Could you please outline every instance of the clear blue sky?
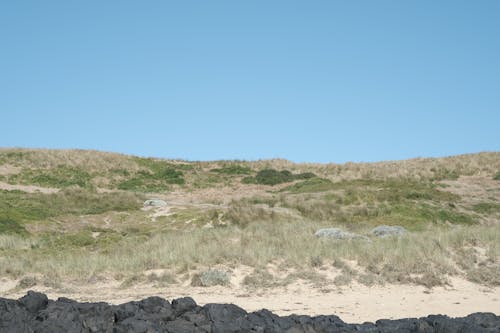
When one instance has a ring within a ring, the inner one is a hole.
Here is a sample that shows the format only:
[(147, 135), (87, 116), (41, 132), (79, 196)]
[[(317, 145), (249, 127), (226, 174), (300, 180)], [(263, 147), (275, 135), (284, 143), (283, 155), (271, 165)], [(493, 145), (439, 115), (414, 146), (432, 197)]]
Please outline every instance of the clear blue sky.
[(500, 0), (472, 1), (356, 1), (228, 1), (30, 1), (14, 0), (0, 3), (0, 146), (64, 148), (87, 148), (148, 156), (182, 158), (191, 160), (285, 158), (295, 161), (328, 162), (369, 161), (427, 156), (442, 156), (473, 152), (500, 150)]

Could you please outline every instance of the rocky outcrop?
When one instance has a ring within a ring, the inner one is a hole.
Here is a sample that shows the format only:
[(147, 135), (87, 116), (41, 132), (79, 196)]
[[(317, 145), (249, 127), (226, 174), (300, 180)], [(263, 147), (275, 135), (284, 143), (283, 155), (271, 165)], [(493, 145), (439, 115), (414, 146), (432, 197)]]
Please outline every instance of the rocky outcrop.
[(143, 205), (146, 207), (163, 207), (167, 205), (168, 204), (164, 201), (159, 199), (148, 199), (150, 200), (146, 200)]
[(371, 232), (374, 236), (385, 238), (383, 237), (399, 236), (404, 235), (408, 232), (407, 231), (404, 227), (400, 226), (393, 226), (381, 225), (371, 230)]
[(368, 237), (342, 230), (338, 228), (323, 228), (325, 229), (320, 229), (315, 232), (316, 237), (332, 239), (339, 240), (358, 240), (371, 241)]
[(18, 300), (0, 299), (0, 332), (20, 333), (31, 332), (44, 333), (71, 332), (96, 332), (131, 333), (174, 332), (178, 333), (197, 332), (229, 333), (234, 332), (283, 332), (294, 333), (305, 332), (309, 333), (320, 332), (330, 333), (339, 332), (442, 332), (500, 332), (500, 317), (491, 313), (475, 313), (463, 318), (451, 318), (441, 315), (432, 315), (427, 317), (393, 320), (379, 320), (375, 323), (347, 324), (335, 315), (313, 317), (297, 315), (280, 317), (265, 309), (249, 313), (233, 304), (208, 304), (204, 306), (197, 305), (193, 299), (188, 297), (177, 299), (170, 302), (159, 297), (152, 297), (119, 305), (110, 305), (106, 303), (81, 303), (65, 298), (60, 298), (56, 301), (48, 300), (46, 295), (30, 291), (27, 295)]

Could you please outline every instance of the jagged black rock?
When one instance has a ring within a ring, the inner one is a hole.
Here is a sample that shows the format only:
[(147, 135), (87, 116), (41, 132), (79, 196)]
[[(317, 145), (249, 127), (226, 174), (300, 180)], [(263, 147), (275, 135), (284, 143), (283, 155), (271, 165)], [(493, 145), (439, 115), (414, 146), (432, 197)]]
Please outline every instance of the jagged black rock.
[(71, 333), (83, 332), (142, 333), (170, 332), (174, 333), (201, 332), (225, 333), (236, 332), (260, 332), (264, 333), (281, 332), (295, 333), (304, 332), (308, 333), (321, 332), (329, 333), (340, 332), (371, 332), (375, 333), (398, 332), (452, 333), (461, 332), (500, 332), (500, 317), (492, 313), (475, 313), (462, 318), (452, 318), (442, 315), (431, 315), (427, 317), (392, 320), (381, 319), (374, 323), (348, 324), (335, 315), (310, 317), (302, 315), (278, 316), (265, 309), (250, 313), (232, 304), (208, 304), (204, 306), (197, 305), (193, 299), (188, 297), (173, 300), (172, 303), (159, 297), (152, 297), (119, 305), (110, 305), (106, 303), (81, 303), (65, 298), (60, 298), (55, 301), (49, 300), (45, 294), (29, 291), (26, 295), (18, 300), (13, 300), (0, 298), (0, 332), (17, 333), (56, 333), (60, 332)]

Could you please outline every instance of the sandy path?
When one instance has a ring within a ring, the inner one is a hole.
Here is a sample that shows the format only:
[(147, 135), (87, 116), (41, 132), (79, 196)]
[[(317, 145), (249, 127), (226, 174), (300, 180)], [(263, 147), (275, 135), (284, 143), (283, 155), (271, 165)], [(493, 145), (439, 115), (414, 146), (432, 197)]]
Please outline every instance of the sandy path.
[[(61, 291), (56, 291), (43, 287), (31, 288), (47, 293), (51, 299), (62, 296), (84, 301), (106, 301), (113, 304), (117, 304), (150, 296), (159, 296), (170, 300), (177, 297), (190, 296), (200, 305), (213, 302), (222, 303), (234, 303), (248, 311), (252, 311), (266, 308), (280, 315), (285, 315), (294, 313), (311, 315), (336, 314), (345, 321), (358, 323), (385, 318), (394, 319), (406, 317), (419, 317), (431, 314), (445, 314), (452, 317), (464, 316), (474, 312), (492, 312), (500, 315), (500, 288), (487, 288), (459, 279), (452, 279), (453, 287), (441, 287), (428, 290), (423, 286), (401, 285), (393, 285), (370, 287), (355, 284), (341, 288), (333, 287), (329, 290), (320, 290), (303, 283), (296, 283), (285, 288), (257, 291), (249, 291), (244, 289), (220, 287), (201, 288), (203, 287), (177, 286), (159, 288), (151, 285), (140, 285), (124, 289), (119, 287), (119, 283), (115, 281), (100, 282), (84, 286), (69, 286)], [(10, 289), (16, 284), (3, 278), (0, 282), (0, 297), (17, 298), (23, 296), (26, 292)]]
[(58, 192), (60, 190), (56, 188), (43, 187), (32, 185), (10, 184), (3, 182), (0, 181), (0, 189), (2, 190), (6, 190), (10, 191), (17, 190), (29, 193), (36, 193), (38, 192), (47, 194), (54, 193)]

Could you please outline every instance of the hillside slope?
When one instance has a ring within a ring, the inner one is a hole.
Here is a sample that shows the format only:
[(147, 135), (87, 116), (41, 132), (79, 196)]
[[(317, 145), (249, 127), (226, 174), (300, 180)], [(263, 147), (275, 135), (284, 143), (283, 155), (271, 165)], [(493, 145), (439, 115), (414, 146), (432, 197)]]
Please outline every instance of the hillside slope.
[[(162, 283), (182, 283), (193, 280), (206, 269), (220, 265), (226, 269), (243, 265), (252, 267), (242, 282), (247, 288), (285, 285), (299, 279), (323, 285), (330, 279), (335, 284), (344, 284), (354, 280), (368, 284), (387, 283), (416, 283), (430, 286), (445, 284), (448, 276), (459, 275), (475, 282), (491, 285), (499, 285), (500, 221), (500, 152), (373, 163), (319, 164), (297, 164), (284, 160), (192, 162), (139, 157), (85, 150), (43, 150), (2, 148), (0, 152), (0, 275), (29, 283), (44, 283), (57, 287), (67, 280), (84, 280), (110, 273), (126, 285), (144, 282), (146, 271), (158, 269), (162, 272), (157, 278)], [(411, 232), (403, 238), (374, 239), (370, 242), (331, 242), (315, 239), (314, 232), (321, 227), (336, 227), (371, 237), (370, 229), (379, 225), (401, 225)], [(153, 198), (164, 200), (168, 205), (161, 207), (143, 207), (143, 201)], [(325, 267), (336, 272), (331, 277), (323, 275)]]

